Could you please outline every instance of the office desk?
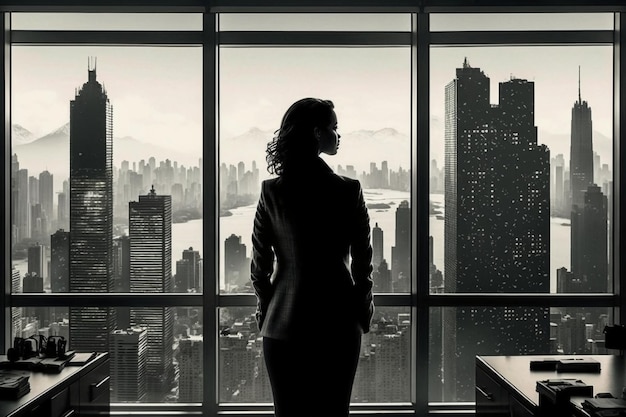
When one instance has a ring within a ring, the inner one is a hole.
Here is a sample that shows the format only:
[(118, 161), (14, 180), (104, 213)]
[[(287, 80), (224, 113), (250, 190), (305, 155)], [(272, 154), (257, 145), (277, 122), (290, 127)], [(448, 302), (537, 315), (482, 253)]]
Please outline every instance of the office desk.
[[(16, 400), (0, 400), (0, 416), (13, 417), (78, 417), (109, 416), (110, 405), (109, 382), (109, 353), (101, 353), (85, 365), (81, 366), (66, 366), (59, 374), (51, 374), (39, 372), (29, 372), (30, 392)], [(4, 355), (0, 355), (0, 359), (5, 359)]]
[[(589, 373), (545, 371), (530, 371), (530, 360), (557, 359), (563, 359), (575, 357), (570, 355), (531, 355), (527, 356), (476, 356), (476, 417), (522, 417), (541, 416), (539, 405), (539, 394), (536, 390), (536, 381), (557, 378), (575, 378), (593, 386), (593, 394), (607, 392), (617, 397), (621, 396), (622, 390), (626, 383), (626, 361), (623, 356), (611, 355), (576, 355), (575, 358), (592, 358), (601, 363), (601, 373)], [(567, 415), (583, 415), (580, 410), (576, 410), (575, 405), (579, 406), (584, 398), (574, 398), (571, 405), (571, 410), (567, 410)]]

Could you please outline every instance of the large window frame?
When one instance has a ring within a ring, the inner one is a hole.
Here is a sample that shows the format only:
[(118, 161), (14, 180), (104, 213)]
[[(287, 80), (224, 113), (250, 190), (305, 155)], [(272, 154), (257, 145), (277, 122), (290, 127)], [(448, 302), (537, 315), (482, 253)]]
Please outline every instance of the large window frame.
[[(620, 289), (626, 285), (620, 273), (623, 259), (618, 255), (613, 265), (614, 292), (605, 294), (430, 294), (428, 262), (419, 262), (428, 258), (428, 229), (416, 227), (429, 221), (429, 94), (430, 46), (473, 45), (612, 44), (614, 52), (614, 116), (613, 121), (614, 219), (613, 252), (619, 255), (623, 237), (621, 229), (622, 171), (620, 164), (626, 153), (620, 145), (625, 134), (621, 126), (626, 126), (626, 104), (626, 83), (621, 82), (621, 74), (626, 65), (626, 54), (619, 45), (625, 45), (626, 10), (617, 6), (572, 8), (552, 7), (550, 12), (598, 11), (615, 13), (615, 29), (611, 31), (508, 31), (430, 32), (429, 13), (462, 12), (496, 12), (537, 11), (532, 8), (482, 7), (473, 9), (451, 6), (414, 6), (404, 1), (382, 2), (376, 8), (369, 1), (354, 1), (348, 6), (323, 7), (310, 4), (295, 6), (287, 1), (283, 7), (230, 5), (226, 2), (204, 6), (190, 5), (178, 6), (163, 0), (156, 9), (137, 2), (138, 6), (112, 6), (102, 2), (96, 7), (24, 5), (2, 8), (1, 30), (3, 46), (0, 58), (5, 98), (0, 104), (4, 124), (3, 154), (5, 179), (2, 183), (4, 230), (10, 230), (10, 173), (11, 141), (10, 104), (10, 45), (42, 44), (51, 45), (203, 45), (203, 208), (204, 294), (93, 294), (88, 298), (80, 294), (11, 294), (10, 272), (11, 266), (10, 235), (5, 233), (2, 243), (5, 282), (0, 304), (0, 352), (4, 352), (11, 344), (10, 308), (36, 305), (55, 306), (157, 307), (174, 306), (202, 307), (204, 326), (214, 325), (215, 331), (207, 330), (204, 335), (204, 402), (200, 404), (118, 404), (111, 408), (123, 415), (126, 410), (152, 416), (155, 412), (177, 414), (182, 410), (192, 415), (216, 415), (227, 411), (232, 416), (271, 411), (271, 404), (218, 404), (218, 308), (256, 306), (256, 300), (252, 294), (220, 294), (218, 260), (218, 207), (219, 180), (217, 112), (218, 101), (218, 47), (227, 45), (354, 46), (399, 45), (411, 47), (411, 181), (412, 230), (411, 293), (375, 294), (376, 306), (405, 307), (411, 308), (411, 402), (399, 404), (354, 404), (352, 408), (366, 415), (373, 415), (382, 410), (400, 414), (426, 415), (436, 412), (440, 415), (453, 415), (473, 410), (474, 403), (428, 403), (428, 385), (421, 383), (428, 372), (429, 317), (431, 308), (472, 306), (599, 307), (613, 309), (616, 322), (626, 323), (624, 299)], [(399, 12), (411, 14), (412, 28), (410, 32), (229, 32), (217, 32), (218, 14), (224, 12), (278, 12)], [(10, 20), (11, 11), (55, 12), (60, 11), (129, 12), (203, 12), (203, 31), (11, 31)]]

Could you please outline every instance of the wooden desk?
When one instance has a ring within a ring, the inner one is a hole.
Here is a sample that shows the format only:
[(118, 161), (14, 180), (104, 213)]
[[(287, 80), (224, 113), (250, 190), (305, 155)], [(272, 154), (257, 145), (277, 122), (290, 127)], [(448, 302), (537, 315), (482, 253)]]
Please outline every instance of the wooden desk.
[(13, 417), (78, 417), (109, 416), (110, 412), (109, 375), (109, 353), (102, 353), (84, 366), (66, 366), (59, 374), (48, 374), (40, 372), (29, 372), (30, 392), (16, 400), (0, 400), (0, 416)]
[[(571, 355), (530, 355), (528, 356), (476, 356), (476, 417), (522, 417), (541, 416), (539, 405), (539, 394), (536, 390), (536, 381), (554, 378), (576, 378), (592, 386), (594, 395), (603, 392), (610, 393), (617, 397), (621, 396), (622, 390), (626, 383), (626, 357), (614, 355), (576, 355), (577, 358), (593, 358), (601, 363), (601, 373), (588, 373), (545, 371), (531, 371), (529, 367), (532, 360), (573, 358)], [(574, 404), (580, 405), (582, 398), (578, 398), (573, 401), (569, 415), (574, 413)]]

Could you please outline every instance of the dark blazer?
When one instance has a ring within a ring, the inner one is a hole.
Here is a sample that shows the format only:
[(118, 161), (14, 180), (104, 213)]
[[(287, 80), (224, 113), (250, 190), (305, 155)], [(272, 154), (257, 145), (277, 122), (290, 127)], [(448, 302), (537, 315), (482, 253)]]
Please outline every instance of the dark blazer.
[(319, 157), (309, 163), (300, 165), (298, 170), (263, 182), (255, 216), (252, 243), (251, 280), (258, 302), (256, 316), (261, 336), (280, 339), (311, 335), (327, 329), (368, 332), (374, 309), (372, 290), (372, 253), (369, 218), (360, 183), (356, 180), (334, 174), (330, 167)]

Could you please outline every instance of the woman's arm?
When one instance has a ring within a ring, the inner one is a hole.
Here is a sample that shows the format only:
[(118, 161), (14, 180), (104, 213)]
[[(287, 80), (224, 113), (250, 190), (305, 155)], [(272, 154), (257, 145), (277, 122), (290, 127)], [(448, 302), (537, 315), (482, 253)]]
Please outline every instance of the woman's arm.
[(374, 312), (373, 295), (372, 291), (373, 283), (371, 275), (373, 270), (372, 261), (372, 250), (370, 238), (370, 220), (360, 183), (357, 181), (357, 189), (355, 219), (353, 234), (351, 242), (351, 256), (352, 260), (351, 267), (352, 276), (355, 282), (356, 298), (356, 304), (359, 321), (365, 334), (369, 331), (370, 323)]
[(265, 181), (262, 184), (260, 197), (258, 202), (254, 221), (252, 239), (251, 281), (257, 300), (257, 305), (256, 318), (260, 330), (262, 328), (263, 322), (268, 305), (273, 293), (273, 289), (270, 279), (273, 271), (274, 253), (272, 247), (272, 235), (270, 221), (266, 207), (265, 188)]

